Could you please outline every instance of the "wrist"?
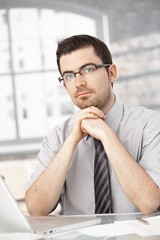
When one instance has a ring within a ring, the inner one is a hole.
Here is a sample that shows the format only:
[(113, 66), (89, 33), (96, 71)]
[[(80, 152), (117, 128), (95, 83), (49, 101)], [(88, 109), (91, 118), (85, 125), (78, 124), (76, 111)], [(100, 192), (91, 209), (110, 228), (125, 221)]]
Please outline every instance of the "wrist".
[(77, 137), (76, 137), (72, 134), (70, 134), (66, 139), (66, 141), (67, 143), (72, 145), (75, 146), (77, 145), (80, 140), (81, 139), (77, 139)]
[(100, 139), (103, 144), (103, 142), (109, 144), (115, 136), (116, 135), (114, 131), (112, 131), (114, 130), (108, 127), (107, 128), (107, 129), (101, 133), (101, 135)]

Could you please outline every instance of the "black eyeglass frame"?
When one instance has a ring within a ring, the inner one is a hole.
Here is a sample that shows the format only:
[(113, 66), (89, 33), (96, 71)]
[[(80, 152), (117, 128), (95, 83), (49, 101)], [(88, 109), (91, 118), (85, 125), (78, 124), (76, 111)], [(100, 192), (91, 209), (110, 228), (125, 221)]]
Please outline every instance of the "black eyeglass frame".
[[(102, 64), (95, 64), (91, 63), (93, 64), (89, 64), (84, 67), (84, 68), (88, 66), (93, 65), (96, 69), (96, 70), (103, 67), (108, 67), (112, 64), (106, 64), (108, 63)], [(75, 77), (75, 79), (77, 74), (83, 75), (81, 73), (81, 72), (83, 68), (81, 69), (77, 72), (72, 72), (72, 73)], [(65, 77), (62, 76), (58, 77), (58, 79), (60, 83), (65, 80), (64, 79), (64, 78)]]

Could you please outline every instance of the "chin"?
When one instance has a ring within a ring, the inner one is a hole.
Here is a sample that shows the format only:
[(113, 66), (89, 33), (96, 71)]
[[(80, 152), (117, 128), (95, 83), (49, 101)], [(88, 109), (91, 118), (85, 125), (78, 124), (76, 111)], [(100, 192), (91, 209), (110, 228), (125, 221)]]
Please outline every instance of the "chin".
[[(87, 103), (85, 104), (86, 103), (77, 105), (80, 109), (83, 109), (94, 106), (94, 104), (90, 104), (92, 103), (88, 104)], [(95, 107), (96, 107), (97, 106), (95, 106)]]
[(74, 102), (75, 105), (81, 109), (83, 109), (93, 106), (97, 107), (95, 103), (87, 98), (83, 97), (85, 98), (81, 99), (83, 100), (79, 102), (75, 101)]

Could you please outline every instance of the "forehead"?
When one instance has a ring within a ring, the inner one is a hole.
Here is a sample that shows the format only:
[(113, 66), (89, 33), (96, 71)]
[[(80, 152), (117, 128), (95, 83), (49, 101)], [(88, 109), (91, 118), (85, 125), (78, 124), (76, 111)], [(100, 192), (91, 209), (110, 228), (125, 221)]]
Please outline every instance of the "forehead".
[(68, 54), (62, 55), (60, 59), (60, 66), (62, 73), (65, 71), (75, 71), (79, 70), (80, 67), (86, 64), (91, 63), (99, 64), (102, 63), (101, 59), (97, 56), (95, 52), (93, 47), (92, 46), (84, 48), (80, 49), (79, 49)]

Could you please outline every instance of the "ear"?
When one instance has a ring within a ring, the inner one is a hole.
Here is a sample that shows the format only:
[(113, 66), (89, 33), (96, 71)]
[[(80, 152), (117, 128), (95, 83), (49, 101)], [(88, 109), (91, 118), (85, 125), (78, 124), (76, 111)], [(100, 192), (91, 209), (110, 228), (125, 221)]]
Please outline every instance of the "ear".
[(108, 73), (110, 81), (112, 84), (116, 81), (117, 72), (117, 68), (115, 64), (111, 64), (108, 69)]

